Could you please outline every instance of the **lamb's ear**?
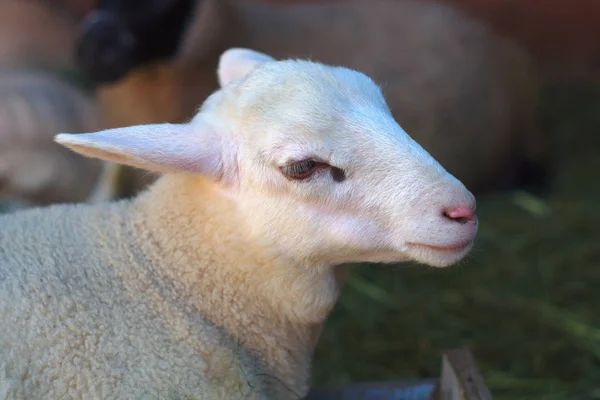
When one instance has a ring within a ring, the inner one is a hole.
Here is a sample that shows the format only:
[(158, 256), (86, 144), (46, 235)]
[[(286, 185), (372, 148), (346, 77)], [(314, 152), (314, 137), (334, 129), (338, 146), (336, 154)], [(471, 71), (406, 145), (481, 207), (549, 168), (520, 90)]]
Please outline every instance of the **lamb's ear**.
[(242, 48), (231, 48), (222, 53), (219, 63), (218, 70), (218, 77), (220, 86), (222, 87), (234, 80), (240, 79), (247, 75), (252, 69), (265, 62), (274, 61), (275, 59), (268, 55), (254, 50)]
[(55, 136), (54, 141), (83, 155), (161, 173), (186, 172), (196, 173), (215, 179), (220, 179), (224, 172), (223, 155), (224, 148), (218, 134), (213, 128), (199, 124), (168, 124), (150, 124), (111, 129), (101, 131), (93, 133), (71, 134), (62, 133)]

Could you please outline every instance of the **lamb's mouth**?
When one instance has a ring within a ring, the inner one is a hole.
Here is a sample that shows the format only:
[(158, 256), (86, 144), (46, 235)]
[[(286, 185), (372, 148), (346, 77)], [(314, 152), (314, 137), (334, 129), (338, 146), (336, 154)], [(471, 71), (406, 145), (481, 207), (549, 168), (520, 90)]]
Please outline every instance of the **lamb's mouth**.
[(455, 253), (460, 252), (468, 248), (473, 245), (473, 240), (468, 241), (451, 246), (438, 246), (420, 243), (409, 242), (405, 244), (411, 247), (423, 248), (439, 252), (451, 253)]

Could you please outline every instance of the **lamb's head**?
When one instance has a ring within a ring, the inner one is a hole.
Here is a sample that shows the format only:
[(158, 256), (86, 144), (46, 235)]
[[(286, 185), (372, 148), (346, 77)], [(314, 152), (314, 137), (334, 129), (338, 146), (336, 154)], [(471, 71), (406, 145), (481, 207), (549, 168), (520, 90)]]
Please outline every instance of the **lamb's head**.
[(218, 73), (222, 88), (207, 99), (195, 117), (187, 124), (144, 125), (80, 135), (58, 135), (57, 141), (81, 153), (154, 171), (169, 173), (183, 172), (202, 175), (214, 181), (219, 188), (237, 203), (244, 216), (249, 235), (295, 260), (315, 265), (354, 262), (398, 262), (410, 260), (441, 267), (456, 263), (470, 251), (477, 229), (474, 197), (459, 181), (447, 172), (399, 126), (393, 118), (377, 85), (364, 74), (344, 68), (297, 60), (277, 61), (264, 54), (245, 49), (230, 49), (222, 55)]

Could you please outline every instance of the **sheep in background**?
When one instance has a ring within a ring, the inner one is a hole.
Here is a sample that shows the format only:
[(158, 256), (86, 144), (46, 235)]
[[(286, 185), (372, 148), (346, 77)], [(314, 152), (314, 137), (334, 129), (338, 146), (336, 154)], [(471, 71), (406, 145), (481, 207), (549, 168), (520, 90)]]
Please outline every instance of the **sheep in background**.
[(102, 129), (100, 111), (93, 97), (88, 94), (71, 79), (76, 74), (73, 58), (74, 39), (76, 35), (75, 20), (66, 13), (43, 1), (3, 0), (0, 4), (0, 196), (5, 207), (9, 201), (17, 208), (45, 205), (60, 202), (77, 202), (87, 200), (99, 179), (102, 163), (98, 160), (91, 160), (69, 151), (53, 142), (53, 136), (62, 131), (92, 131)]
[(219, 85), (213, 72), (222, 49), (233, 46), (256, 48), (279, 57), (303, 57), (323, 62), (344, 65), (366, 73), (382, 86), (394, 115), (420, 144), (476, 193), (517, 184), (533, 186), (544, 183), (545, 143), (538, 125), (538, 84), (535, 70), (528, 54), (515, 43), (498, 36), (490, 29), (466, 14), (448, 6), (421, 0), (326, 1), (307, 4), (279, 5), (247, 0), (179, 0), (168, 3), (172, 7), (156, 13), (159, 2), (144, 15), (129, 1), (100, 3), (89, 16), (78, 45), (78, 61), (83, 71), (99, 85), (97, 94), (111, 128), (141, 123), (180, 122), (191, 118), (196, 107)]
[(76, 28), (77, 20), (64, 9), (56, 7), (51, 1), (37, 0), (1, 0), (0, 5), (0, 66), (7, 68), (39, 68), (55, 70), (66, 69), (72, 69), (74, 65), (74, 49), (77, 32)]
[(58, 7), (69, 13), (71, 15), (76, 18), (81, 18), (91, 10), (96, 4), (98, 0), (39, 0), (50, 4), (56, 8)]
[(527, 47), (533, 55), (544, 80), (550, 82), (567, 79), (579, 80), (597, 83), (600, 77), (600, 44), (597, 39), (600, 34), (600, 3), (596, 0), (579, 0), (575, 2), (567, 2), (563, 0), (546, 0), (542, 2), (535, 0), (439, 0), (462, 8), (489, 24), (503, 34), (513, 38)]
[(415, 262), (447, 268), (470, 253), (478, 228), (473, 195), (397, 125), (378, 87), (364, 74), (345, 68), (297, 60), (276, 61), (265, 54), (246, 49), (232, 49), (222, 54), (218, 76), (224, 87), (208, 98), (190, 123), (141, 125), (87, 134), (60, 134), (55, 140), (81, 154), (163, 173), (159, 180), (134, 199), (101, 204), (57, 205), (0, 217), (0, 394), (13, 398), (104, 397), (108, 398), (297, 399), (307, 394), (312, 354), (324, 321), (336, 302), (343, 284), (335, 266), (351, 262)]
[(55, 143), (53, 138), (56, 133), (67, 131), (92, 131), (101, 129), (99, 112), (94, 101), (69, 84), (59, 80), (53, 75), (21, 70), (11, 71), (0, 69), (0, 195), (18, 203), (25, 207), (63, 202), (75, 202), (86, 201), (99, 180), (102, 165), (100, 161), (86, 158), (74, 153)]

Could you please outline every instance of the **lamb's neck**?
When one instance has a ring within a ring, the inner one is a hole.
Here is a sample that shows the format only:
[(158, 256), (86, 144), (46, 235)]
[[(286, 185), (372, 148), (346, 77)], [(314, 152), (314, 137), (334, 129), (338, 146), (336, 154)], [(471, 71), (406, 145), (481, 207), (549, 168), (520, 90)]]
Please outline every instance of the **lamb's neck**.
[(290, 385), (304, 391), (307, 383), (311, 357), (324, 321), (336, 302), (340, 287), (339, 277), (332, 268), (312, 270), (306, 266), (294, 264), (268, 249), (262, 249), (245, 233), (243, 221), (234, 202), (222, 194), (216, 186), (200, 178), (185, 176), (164, 176), (137, 200), (139, 232), (144, 250), (158, 265), (163, 275), (171, 282), (180, 298), (215, 324), (222, 327), (249, 348), (262, 356), (272, 370)]

